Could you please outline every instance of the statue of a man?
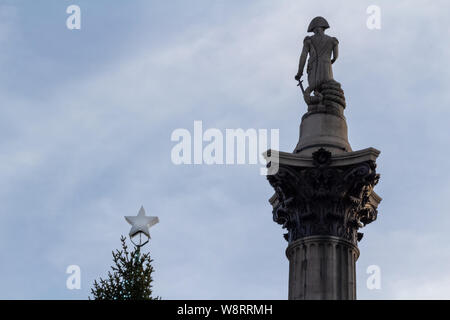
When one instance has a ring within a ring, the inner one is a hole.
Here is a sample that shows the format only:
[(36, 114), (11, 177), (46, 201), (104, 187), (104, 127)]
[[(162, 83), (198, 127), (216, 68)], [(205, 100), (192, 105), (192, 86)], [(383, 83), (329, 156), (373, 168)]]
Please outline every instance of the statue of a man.
[(309, 86), (307, 92), (317, 92), (317, 90), (322, 83), (333, 79), (332, 65), (338, 57), (338, 40), (334, 37), (330, 37), (324, 33), (325, 29), (329, 28), (328, 22), (322, 17), (316, 17), (311, 22), (308, 28), (308, 32), (313, 32), (315, 35), (305, 37), (303, 44), (303, 49), (300, 58), (298, 73), (295, 78), (298, 82), (301, 79), (308, 54), (309, 54), (309, 58), (307, 66), (308, 82)]

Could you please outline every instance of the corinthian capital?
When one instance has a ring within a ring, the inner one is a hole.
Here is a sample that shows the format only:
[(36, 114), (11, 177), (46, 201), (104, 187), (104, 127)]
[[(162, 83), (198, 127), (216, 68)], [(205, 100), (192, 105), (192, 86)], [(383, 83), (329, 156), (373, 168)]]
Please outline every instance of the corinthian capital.
[(373, 190), (379, 179), (379, 174), (376, 173), (376, 164), (374, 158), (347, 153), (347, 159), (337, 159), (324, 149), (320, 149), (313, 154), (310, 164), (306, 163), (304, 158), (299, 160), (297, 166), (291, 155), (288, 164), (283, 163), (281, 158), (278, 173), (267, 178), (275, 190), (275, 194), (270, 200), (273, 207), (273, 220), (287, 229), (286, 240), (291, 242), (303, 237), (318, 235), (330, 235), (340, 237), (356, 244), (363, 236), (358, 230), (376, 219), (378, 205), (381, 199)]

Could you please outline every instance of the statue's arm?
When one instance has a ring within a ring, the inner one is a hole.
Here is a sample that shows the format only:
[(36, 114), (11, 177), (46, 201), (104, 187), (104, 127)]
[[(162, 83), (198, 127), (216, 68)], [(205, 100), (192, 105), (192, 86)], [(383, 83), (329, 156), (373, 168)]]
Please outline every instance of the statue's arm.
[(310, 47), (309, 39), (308, 37), (304, 40), (302, 52), (300, 56), (298, 72), (296, 78), (296, 79), (301, 77), (303, 74), (303, 72), (307, 57)]
[(332, 50), (333, 54), (333, 57), (331, 61), (332, 64), (336, 61), (339, 55), (339, 43), (337, 39), (338, 38), (333, 38), (334, 42), (333, 51)]

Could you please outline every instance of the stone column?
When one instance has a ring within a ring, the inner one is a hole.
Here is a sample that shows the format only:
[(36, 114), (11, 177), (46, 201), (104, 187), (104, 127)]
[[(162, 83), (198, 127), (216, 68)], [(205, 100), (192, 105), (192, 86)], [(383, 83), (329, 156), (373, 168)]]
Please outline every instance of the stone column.
[(289, 244), (286, 253), (289, 260), (289, 300), (305, 300), (356, 299), (356, 276), (355, 263), (359, 256), (359, 250), (354, 244), (341, 238), (332, 236), (312, 236), (299, 239)]
[(293, 153), (271, 151), (267, 153), (270, 168), (277, 168), (266, 177), (276, 192), (269, 201), (273, 208), (273, 219), (288, 231), (284, 236), (288, 242), (287, 255), (289, 262), (289, 299), (356, 299), (356, 279), (355, 275), (356, 261), (359, 256), (358, 243), (364, 235), (358, 229), (376, 220), (377, 208), (381, 199), (373, 190), (379, 179), (376, 169), (376, 160), (380, 152), (372, 148), (352, 152), (347, 136), (347, 127), (342, 106), (319, 105), (309, 106), (309, 110), (302, 118), (299, 141)]
[[(270, 199), (274, 221), (282, 225), (287, 231), (285, 238), (288, 242), (287, 255), (289, 262), (289, 299), (356, 299), (355, 265), (359, 256), (358, 243), (363, 235), (358, 229), (376, 220), (377, 208), (381, 199), (373, 190), (379, 179), (376, 169), (376, 160), (380, 152), (372, 148), (357, 151), (353, 151), (348, 140), (348, 130), (344, 110), (347, 106), (344, 92), (340, 83), (335, 80), (331, 66), (338, 60), (338, 39), (325, 34), (325, 30), (330, 27), (325, 18), (318, 16), (313, 19), (306, 31), (314, 33), (304, 38), (296, 79), (308, 109), (302, 118), (300, 126), (300, 137), (293, 153), (280, 152), (269, 150), (266, 154), (269, 169), (267, 179), (276, 192)], [(305, 67), (308, 77), (308, 87), (304, 89), (302, 77)]]

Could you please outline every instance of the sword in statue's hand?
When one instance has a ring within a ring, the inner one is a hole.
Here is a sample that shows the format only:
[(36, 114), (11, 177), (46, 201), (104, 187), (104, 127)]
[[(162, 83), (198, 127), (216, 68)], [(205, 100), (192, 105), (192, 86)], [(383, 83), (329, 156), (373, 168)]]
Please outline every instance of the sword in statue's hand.
[(304, 96), (305, 92), (304, 88), (302, 84), (303, 80), (301, 80), (302, 74), (300, 74), (300, 71), (295, 77), (295, 79), (299, 82), (297, 86), (301, 86), (300, 87)]
[(301, 90), (303, 94), (304, 96), (305, 94), (305, 92), (304, 88), (302, 84), (303, 80), (298, 80), (299, 82), (297, 86), (300, 86)]

